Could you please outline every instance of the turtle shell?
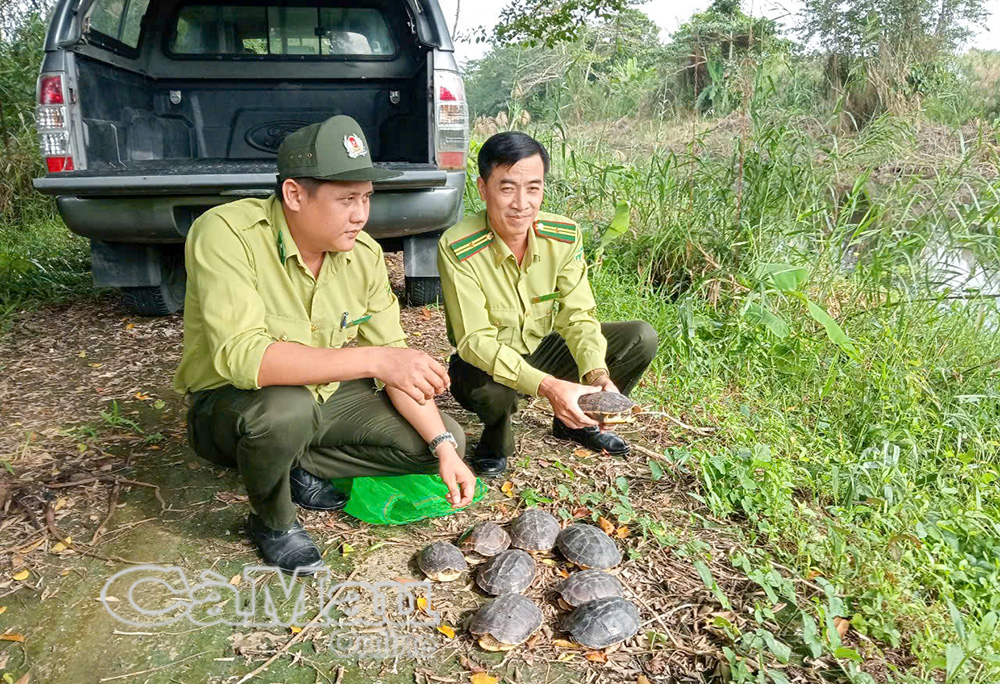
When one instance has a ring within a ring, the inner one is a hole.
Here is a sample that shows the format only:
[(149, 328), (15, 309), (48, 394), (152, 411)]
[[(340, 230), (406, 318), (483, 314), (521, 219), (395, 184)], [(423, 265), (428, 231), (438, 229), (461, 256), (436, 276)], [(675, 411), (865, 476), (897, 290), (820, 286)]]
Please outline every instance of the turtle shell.
[(473, 616), (468, 629), (473, 634), (483, 637), (490, 637), (498, 643), (500, 649), (512, 647), (524, 642), (541, 626), (543, 618), (541, 610), (528, 598), (518, 593), (505, 593), (488, 602)]
[(490, 594), (497, 595), (505, 593), (520, 593), (530, 585), (535, 575), (535, 563), (531, 556), (523, 550), (515, 549), (510, 549), (490, 558), (479, 570), (476, 577), (477, 583), (482, 590)]
[(586, 415), (600, 422), (609, 422), (617, 417), (619, 423), (631, 420), (631, 414), (636, 405), (629, 399), (620, 393), (607, 391), (601, 391), (584, 395), (579, 398), (578, 403), (581, 409)]
[(457, 578), (459, 574), (468, 568), (468, 564), (460, 549), (447, 541), (439, 541), (429, 545), (420, 552), (417, 558), (417, 564), (421, 571), (431, 579), (439, 581), (446, 581)]
[(477, 554), (482, 557), (489, 557), (494, 556), (507, 549), (510, 544), (510, 538), (507, 532), (495, 522), (485, 521), (475, 525), (465, 532), (459, 539), (458, 546), (463, 552)]
[(556, 585), (555, 590), (563, 601), (573, 608), (598, 599), (614, 596), (622, 597), (622, 586), (616, 578), (599, 569), (589, 569), (574, 573)]
[(561, 528), (556, 518), (548, 512), (536, 508), (532, 508), (525, 511), (514, 520), (509, 526), (509, 532), (511, 539), (511, 546), (531, 552), (549, 552), (555, 546), (555, 542)]
[(582, 523), (575, 523), (562, 530), (557, 537), (556, 544), (562, 554), (571, 562), (584, 569), (591, 568), (607, 569), (616, 566), (621, 560), (622, 556), (620, 551), (611, 538), (599, 528), (593, 525)]
[(571, 634), (573, 640), (590, 649), (603, 649), (620, 643), (636, 634), (640, 627), (640, 618), (637, 608), (630, 602), (621, 597), (611, 596), (590, 601), (575, 609), (562, 623), (562, 629)]

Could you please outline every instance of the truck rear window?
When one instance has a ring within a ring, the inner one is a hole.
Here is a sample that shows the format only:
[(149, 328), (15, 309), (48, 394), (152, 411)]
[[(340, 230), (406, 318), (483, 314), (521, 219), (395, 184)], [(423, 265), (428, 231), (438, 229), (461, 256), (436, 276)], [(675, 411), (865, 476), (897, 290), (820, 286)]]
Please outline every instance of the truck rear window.
[(148, 7), (149, 0), (97, 0), (93, 5), (88, 16), (90, 35), (105, 43), (111, 42), (113, 48), (115, 44), (127, 48), (137, 48), (141, 27), (141, 21)]
[(327, 57), (389, 57), (395, 55), (396, 49), (387, 22), (379, 10), (373, 8), (297, 6), (284, 4), (274, 6), (227, 4), (188, 4), (179, 11), (167, 48), (171, 54), (181, 56), (229, 56), (233, 57), (302, 56)]

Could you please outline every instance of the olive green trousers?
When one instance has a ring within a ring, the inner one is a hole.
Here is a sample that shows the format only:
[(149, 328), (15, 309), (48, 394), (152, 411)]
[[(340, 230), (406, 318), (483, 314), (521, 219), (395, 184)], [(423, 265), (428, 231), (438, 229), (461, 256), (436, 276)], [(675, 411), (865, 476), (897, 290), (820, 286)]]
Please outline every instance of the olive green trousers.
[[(516, 412), (520, 395), (516, 390), (498, 383), (486, 372), (453, 354), (449, 363), (452, 394), (462, 407), (476, 414), (485, 425), (480, 442), (493, 453), (509, 458), (513, 455), (515, 446), (510, 417)], [(623, 394), (628, 395), (654, 357), (658, 346), (658, 338), (654, 329), (644, 320), (602, 323), (602, 333), (607, 341), (606, 361), (611, 379)], [(535, 351), (524, 357), (531, 366), (560, 379), (579, 382), (578, 367), (562, 337), (554, 332), (542, 339)]]
[[(230, 386), (190, 393), (188, 415), (188, 438), (196, 454), (218, 465), (238, 468), (245, 484), (251, 507), (269, 528), (287, 531), (296, 521), (296, 509), (290, 494), (290, 469), (299, 467), (322, 479), (438, 472), (438, 462), (421, 436), (394, 408), (386, 392), (376, 390), (372, 379), (341, 382), (335, 393), (319, 404), (307, 388), (299, 386), (273, 386), (255, 390), (243, 390)], [(454, 435), (459, 444), (458, 453), (464, 455), (465, 433), (453, 418), (442, 413), (446, 430)]]

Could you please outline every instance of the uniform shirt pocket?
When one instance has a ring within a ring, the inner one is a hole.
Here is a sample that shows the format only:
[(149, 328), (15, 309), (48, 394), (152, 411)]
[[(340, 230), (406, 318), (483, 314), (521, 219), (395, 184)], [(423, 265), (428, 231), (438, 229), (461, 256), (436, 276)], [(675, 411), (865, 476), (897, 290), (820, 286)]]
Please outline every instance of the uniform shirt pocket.
[(494, 307), (489, 309), (489, 319), (491, 324), (498, 328), (497, 340), (503, 344), (510, 344), (516, 339), (520, 339), (521, 318), (518, 310), (510, 308)]
[(295, 342), (307, 345), (311, 345), (311, 321), (288, 317), (270, 313), (265, 313), (265, 322), (268, 334), (277, 341)]
[(530, 332), (537, 337), (541, 338), (550, 333), (554, 327), (555, 303), (554, 298), (532, 304), (530, 311)]

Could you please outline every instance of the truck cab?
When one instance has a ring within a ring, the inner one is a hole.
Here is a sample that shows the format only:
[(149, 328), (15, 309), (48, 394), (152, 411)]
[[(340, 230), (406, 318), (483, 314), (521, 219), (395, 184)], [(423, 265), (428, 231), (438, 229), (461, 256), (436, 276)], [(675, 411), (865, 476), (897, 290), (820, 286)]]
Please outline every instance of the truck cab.
[(461, 218), (468, 145), (468, 109), (448, 30), (436, 0), (369, 0), (364, 3), (318, 0), (58, 0), (49, 28), (38, 86), (36, 122), (47, 173), (33, 182), (39, 191), (56, 197), (57, 207), (69, 229), (91, 240), (94, 285), (121, 288), (132, 311), (145, 315), (165, 315), (181, 309), (184, 296), (183, 242), (193, 220), (210, 207), (244, 197), (264, 197), (276, 191), (276, 149), (288, 133), (336, 114), (346, 114), (360, 122), (376, 166), (403, 171), (400, 177), (376, 184), (367, 231), (388, 250), (403, 249), (407, 300), (415, 305), (433, 302), (440, 293), (435, 254), (437, 236)]

